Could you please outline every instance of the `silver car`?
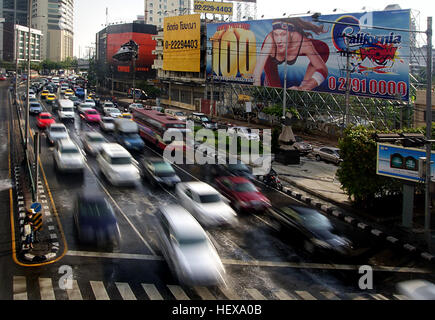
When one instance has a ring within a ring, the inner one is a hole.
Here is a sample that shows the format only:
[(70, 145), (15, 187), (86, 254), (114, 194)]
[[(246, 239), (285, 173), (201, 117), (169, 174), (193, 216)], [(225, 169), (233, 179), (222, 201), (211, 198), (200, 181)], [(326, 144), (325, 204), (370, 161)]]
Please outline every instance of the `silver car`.
[(99, 124), (101, 129), (106, 132), (110, 131), (114, 131), (115, 129), (115, 125), (114, 121), (115, 119), (111, 117), (101, 117)]
[(215, 189), (206, 183), (202, 182), (187, 182), (185, 183), (178, 183), (176, 186), (176, 193), (181, 205), (187, 210), (203, 225), (208, 226), (233, 225), (237, 223), (237, 213), (229, 206), (229, 200), (225, 198)]
[(62, 139), (57, 142), (53, 154), (55, 168), (61, 171), (79, 171), (83, 172), (85, 160), (83, 155), (81, 151), (78, 147), (72, 140), (68, 139)]
[(323, 160), (325, 161), (332, 162), (336, 164), (338, 164), (343, 161), (342, 160), (339, 153), (340, 149), (333, 147), (322, 147), (313, 150), (313, 154), (315, 157), (317, 161)]
[(116, 108), (112, 107), (106, 107), (102, 109), (105, 116), (109, 116), (115, 118), (117, 118), (121, 116), (122, 115), (120, 110)]
[(63, 139), (68, 139), (69, 135), (67, 129), (65, 125), (60, 123), (52, 123), (47, 129), (46, 134), (48, 142), (52, 145), (58, 140)]
[(399, 282), (396, 287), (400, 294), (404, 295), (412, 300), (435, 300), (435, 285), (430, 282), (425, 280), (415, 279), (416, 280), (411, 280)]
[(176, 205), (166, 205), (160, 207), (156, 213), (157, 223), (156, 227), (161, 250), (171, 270), (181, 283), (188, 285), (217, 285), (225, 283), (225, 270), (220, 258), (214, 246), (201, 226), (183, 207)]
[(304, 141), (301, 137), (297, 136), (295, 136), (296, 142), (292, 145), (302, 154), (306, 154), (312, 151), (313, 151), (313, 147), (308, 142)]
[(107, 141), (101, 133), (92, 131), (88, 131), (90, 132), (85, 132), (82, 138), (83, 146), (86, 151), (87, 152), (94, 156), (99, 153), (104, 143), (107, 143)]

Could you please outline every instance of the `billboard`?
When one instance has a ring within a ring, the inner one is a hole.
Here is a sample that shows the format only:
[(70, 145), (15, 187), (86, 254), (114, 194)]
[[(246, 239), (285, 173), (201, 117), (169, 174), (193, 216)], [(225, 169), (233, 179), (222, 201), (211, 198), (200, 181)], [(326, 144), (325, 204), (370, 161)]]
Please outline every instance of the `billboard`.
[(122, 33), (111, 33), (107, 34), (107, 53), (106, 55), (107, 63), (114, 65), (117, 72), (131, 72), (131, 62), (121, 62), (113, 59), (113, 55), (117, 53), (121, 46), (130, 40), (134, 41), (139, 45), (138, 56), (135, 62), (135, 72), (149, 72), (156, 56), (151, 53), (156, 48), (156, 41), (152, 39), (152, 34), (129, 32)]
[[(406, 148), (394, 145), (378, 143), (377, 146), (377, 174), (416, 182), (423, 182), (419, 177), (419, 158), (426, 157), (426, 151), (422, 149), (412, 148)], [(435, 181), (435, 164), (431, 164), (431, 181)], [(431, 160), (435, 158), (435, 153), (431, 152)]]
[(190, 72), (200, 72), (200, 49), (201, 45), (200, 40), (200, 31), (201, 25), (200, 18), (200, 14), (195, 14), (193, 15), (189, 15), (169, 17), (164, 18), (163, 66), (163, 70)]
[(225, 15), (232, 15), (233, 13), (233, 3), (217, 2), (194, 0), (194, 12), (197, 13), (207, 13)]
[[(346, 67), (350, 72), (350, 94), (355, 95), (391, 99), (409, 100), (409, 61), (410, 51), (409, 32), (397, 31), (397, 29), (410, 30), (410, 10), (383, 11), (346, 14), (322, 15), (320, 19), (328, 22), (314, 22), (311, 17), (295, 17), (280, 19), (207, 24), (208, 47), (212, 49), (212, 54), (207, 56), (207, 78), (213, 77), (214, 81), (233, 82), (257, 86), (284, 87), (284, 74), (287, 69), (287, 89), (345, 94), (346, 89)], [(371, 26), (392, 28), (396, 30), (372, 28)], [(349, 64), (347, 64), (347, 51), (349, 55)]]

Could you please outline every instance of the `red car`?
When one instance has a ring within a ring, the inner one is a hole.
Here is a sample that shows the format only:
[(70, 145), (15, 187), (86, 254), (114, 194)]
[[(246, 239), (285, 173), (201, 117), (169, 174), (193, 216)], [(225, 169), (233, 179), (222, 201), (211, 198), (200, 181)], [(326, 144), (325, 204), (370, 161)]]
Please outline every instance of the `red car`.
[(99, 113), (94, 109), (85, 109), (80, 115), (82, 119), (86, 120), (88, 122), (99, 122), (101, 119), (101, 117)]
[(0, 75), (0, 81), (3, 81), (7, 80), (6, 76), (4, 75)]
[(269, 199), (263, 195), (255, 185), (247, 179), (243, 177), (232, 176), (230, 177), (220, 177), (216, 179), (217, 187), (222, 194), (231, 201), (231, 205), (238, 211), (263, 211), (268, 208), (271, 207), (271, 203)]
[(50, 124), (55, 123), (55, 120), (51, 114), (47, 112), (41, 112), (36, 118), (38, 128), (42, 129), (46, 129)]

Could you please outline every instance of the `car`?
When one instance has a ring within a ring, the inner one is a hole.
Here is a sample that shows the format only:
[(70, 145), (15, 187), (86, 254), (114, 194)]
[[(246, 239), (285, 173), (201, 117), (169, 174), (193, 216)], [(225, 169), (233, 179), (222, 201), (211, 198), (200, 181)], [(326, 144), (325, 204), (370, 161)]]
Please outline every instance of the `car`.
[(188, 118), (187, 117), (185, 113), (181, 111), (173, 109), (165, 109), (164, 112), (174, 117), (179, 120), (184, 121)]
[(101, 130), (105, 131), (106, 132), (111, 132), (115, 130), (115, 125), (114, 121), (115, 119), (111, 117), (101, 117), (99, 123)]
[(79, 148), (71, 139), (67, 138), (57, 140), (53, 153), (54, 164), (56, 169), (63, 172), (70, 171), (78, 171), (83, 172), (85, 161), (84, 157), (81, 150)]
[(60, 123), (51, 123), (47, 128), (47, 132), (46, 134), (47, 140), (52, 146), (57, 140), (69, 138), (69, 135), (67, 129), (65, 125)]
[(33, 93), (29, 93), (29, 99), (32, 98), (36, 98), (36, 94), (32, 92)]
[(85, 132), (82, 138), (83, 148), (84, 146), (85, 151), (92, 155), (96, 156), (100, 151), (102, 149), (102, 145), (107, 142), (107, 141), (101, 133), (93, 131), (88, 131), (86, 132)]
[(95, 109), (91, 109), (91, 108), (89, 109), (85, 109), (81, 114), (80, 112), (80, 117), (84, 120), (88, 122), (99, 122), (101, 119), (101, 117), (99, 113)]
[(41, 99), (45, 99), (50, 92), (50, 91), (46, 89), (42, 91), (40, 95), (41, 97)]
[(95, 108), (91, 105), (86, 103), (81, 103), (77, 108), (78, 113), (80, 114), (84, 112), (86, 110), (93, 109)]
[(1, 76), (0, 74), (0, 81), (6, 81), (7, 79), (7, 77), (6, 76), (2, 74)]
[(412, 280), (408, 280), (397, 283), (396, 287), (399, 293), (399, 294), (403, 295), (412, 300), (435, 300), (435, 284), (432, 283), (426, 280), (420, 279), (414, 279)]
[(255, 180), (255, 177), (252, 172), (252, 168), (241, 161), (242, 160), (235, 159), (235, 161), (231, 161), (228, 163), (223, 164), (219, 165), (222, 170), (228, 175), (244, 177), (250, 180)]
[(44, 110), (39, 102), (30, 102), (29, 105), (29, 113), (32, 114), (38, 114), (42, 112)]
[(53, 123), (55, 123), (55, 120), (51, 114), (47, 112), (40, 112), (36, 118), (36, 123), (38, 128), (42, 129), (46, 129), (47, 127)]
[(229, 176), (231, 177), (220, 177), (215, 180), (217, 188), (226, 198), (230, 200), (233, 207), (237, 212), (246, 211), (264, 211), (272, 206), (269, 199), (261, 193), (261, 192), (252, 182), (245, 178), (241, 177)]
[(313, 151), (313, 147), (309, 143), (305, 141), (299, 136), (295, 136), (295, 143), (292, 145), (302, 154), (307, 154), (312, 151)]
[(226, 272), (216, 249), (204, 230), (198, 222), (193, 218), (191, 214), (182, 207), (178, 205), (164, 205), (159, 207), (155, 214), (157, 222), (155, 227), (160, 249), (169, 267), (180, 283), (190, 286), (202, 286), (219, 285), (225, 283)]
[(80, 105), (81, 101), (80, 100), (77, 96), (73, 95), (72, 95), (67, 98), (72, 101), (73, 101), (75, 107), (78, 107), (76, 106)]
[(56, 106), (58, 110), (58, 115), (60, 120), (63, 121), (67, 120), (72, 121), (74, 122), (75, 120), (74, 108), (73, 103), (72, 101), (65, 99), (60, 99), (56, 102)]
[(73, 90), (68, 88), (68, 89), (65, 90), (64, 95), (72, 95), (70, 96), (74, 95), (74, 91)]
[(75, 94), (78, 98), (83, 99), (84, 99), (84, 97), (85, 93), (83, 88), (78, 87), (78, 88), (75, 89)]
[(278, 207), (269, 208), (267, 211), (279, 224), (281, 228), (290, 230), (291, 234), (298, 236), (303, 243), (303, 247), (310, 255), (319, 254), (323, 254), (329, 256), (348, 256), (352, 254), (353, 249), (353, 245), (351, 241), (340, 234), (329, 218), (320, 213), (316, 210), (307, 206), (296, 204), (290, 204)]
[(215, 188), (204, 182), (181, 182), (176, 185), (175, 190), (181, 205), (195, 217), (202, 225), (211, 227), (223, 225), (234, 225), (237, 221), (237, 213), (228, 205), (229, 200), (224, 198)]
[(136, 162), (128, 151), (120, 145), (116, 143), (107, 143), (102, 146), (101, 150), (96, 159), (100, 170), (102, 173), (112, 185), (135, 185), (140, 179), (139, 169)]
[(248, 140), (259, 141), (260, 137), (258, 133), (258, 130), (255, 131), (251, 128), (240, 126), (236, 126), (232, 127), (229, 127), (227, 131), (228, 131), (228, 134), (232, 135), (236, 135), (244, 139)]
[(117, 118), (121, 116), (121, 113), (119, 109), (111, 107), (106, 107), (102, 109), (105, 116), (109, 116), (115, 118)]
[(171, 188), (181, 181), (180, 177), (176, 173), (171, 164), (161, 158), (144, 158), (140, 163), (141, 169), (141, 173), (142, 177), (147, 179), (154, 186), (158, 184), (166, 186)]
[(129, 105), (128, 110), (130, 112), (131, 112), (136, 109), (144, 109), (144, 108), (143, 104), (139, 103), (133, 103)]
[(94, 244), (98, 246), (119, 246), (121, 239), (120, 231), (115, 213), (112, 207), (103, 194), (92, 192), (82, 192), (77, 195), (74, 203), (73, 216), (74, 222), (78, 235), (79, 242), (86, 244)]
[(96, 106), (96, 104), (94, 100), (88, 97), (88, 98), (85, 99), (84, 102), (85, 103), (90, 105), (95, 108)]
[(342, 162), (342, 160), (339, 153), (339, 148), (331, 147), (321, 147), (313, 150), (313, 156), (314, 154), (316, 160), (319, 161), (323, 160), (325, 161), (332, 162), (338, 165), (338, 164)]
[(121, 113), (121, 116), (118, 118), (121, 118), (131, 120), (133, 121), (133, 115), (130, 113)]
[(51, 93), (47, 95), (46, 98), (47, 103), (51, 103), (57, 99), (56, 95)]
[(218, 129), (217, 123), (216, 122), (212, 122), (204, 113), (193, 112), (193, 113), (189, 115), (188, 119), (194, 122), (195, 125), (199, 125), (207, 129), (211, 129), (216, 130)]
[(39, 103), (38, 99), (36, 98), (31, 98), (30, 96), (29, 101), (29, 103), (31, 103), (35, 102)]

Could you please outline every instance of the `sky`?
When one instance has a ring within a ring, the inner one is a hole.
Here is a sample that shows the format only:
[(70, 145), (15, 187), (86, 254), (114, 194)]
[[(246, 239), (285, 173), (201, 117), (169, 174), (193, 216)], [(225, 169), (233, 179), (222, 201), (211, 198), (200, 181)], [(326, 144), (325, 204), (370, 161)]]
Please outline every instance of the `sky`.
[[(310, 11), (309, 15), (315, 12), (319, 12), (323, 14), (332, 14), (335, 8), (337, 13), (346, 13), (383, 10), (388, 4), (398, 4), (403, 9), (412, 9), (417, 11), (416, 19), (419, 19), (417, 27), (423, 31), (427, 29), (427, 16), (435, 17), (435, 1), (431, 0), (415, 0), (411, 1), (395, 0), (366, 0), (362, 1), (336, 0), (307, 0), (303, 1), (279, 0), (257, 0), (257, 19), (264, 15), (263, 19), (269, 19), (282, 17), (284, 13), (289, 14), (304, 14)], [(74, 56), (79, 57), (87, 57), (89, 53), (89, 47), (95, 47), (95, 43), (96, 33), (103, 29), (106, 22), (106, 8), (108, 8), (108, 23), (121, 22), (131, 22), (136, 19), (138, 15), (144, 15), (144, 0), (75, 0), (74, 15)], [(432, 41), (434, 44), (435, 40), (433, 37)]]

